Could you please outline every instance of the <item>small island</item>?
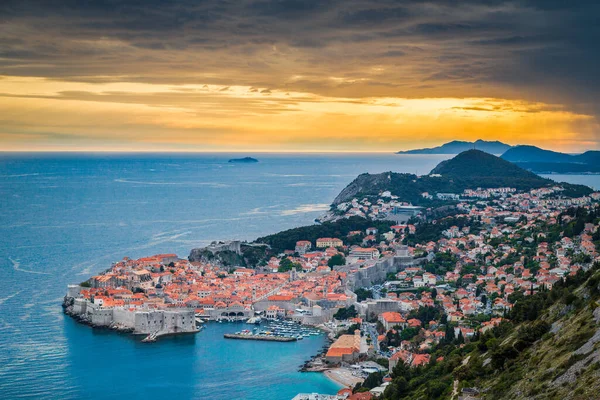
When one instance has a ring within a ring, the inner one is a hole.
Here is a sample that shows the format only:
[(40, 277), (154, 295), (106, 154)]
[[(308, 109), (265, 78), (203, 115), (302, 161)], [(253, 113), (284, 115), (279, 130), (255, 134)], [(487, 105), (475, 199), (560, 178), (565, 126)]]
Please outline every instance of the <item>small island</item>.
[(237, 158), (231, 159), (227, 162), (232, 163), (256, 163), (260, 162), (256, 159), (251, 157), (245, 157), (243, 158)]

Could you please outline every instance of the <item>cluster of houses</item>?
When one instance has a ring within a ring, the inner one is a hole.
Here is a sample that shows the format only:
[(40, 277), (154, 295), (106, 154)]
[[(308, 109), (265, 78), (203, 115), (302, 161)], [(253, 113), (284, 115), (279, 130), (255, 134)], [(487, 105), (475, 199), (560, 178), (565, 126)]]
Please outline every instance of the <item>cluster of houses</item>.
[(420, 208), (409, 203), (399, 200), (398, 196), (394, 195), (389, 191), (381, 191), (376, 199), (372, 200), (368, 198), (364, 198), (360, 200), (356, 198), (348, 202), (344, 202), (337, 205), (332, 215), (328, 214), (322, 218), (325, 220), (335, 219), (340, 217), (345, 218), (356, 216), (372, 219), (388, 219), (398, 213), (411, 215), (419, 212)]
[[(418, 243), (406, 250), (410, 256), (418, 255), (424, 262), (403, 267), (382, 285), (384, 289), (381, 298), (365, 300), (354, 305), (360, 314), (354, 319), (339, 322), (344, 326), (360, 323), (362, 339), (370, 344), (366, 351), (358, 345), (357, 333), (342, 335), (325, 356), (330, 363), (351, 363), (372, 356), (388, 358), (390, 372), (400, 362), (414, 367), (430, 363), (430, 352), (450, 333), (453, 340), (466, 341), (497, 326), (507, 318), (507, 312), (512, 308), (511, 295), (517, 291), (527, 295), (542, 289), (551, 289), (554, 284), (569, 275), (573, 275), (600, 260), (600, 256), (592, 238), (599, 226), (586, 222), (580, 232), (566, 236), (561, 231), (557, 240), (549, 240), (548, 229), (567, 224), (574, 218), (564, 212), (571, 207), (593, 208), (600, 199), (600, 194), (596, 193), (578, 198), (561, 197), (562, 188), (557, 186), (532, 190), (527, 192), (518, 192), (513, 188), (500, 188), (467, 190), (459, 196), (447, 198), (456, 201), (459, 214), (452, 216), (472, 221), (460, 227), (451, 226), (444, 230), (438, 240)], [(415, 233), (414, 227), (398, 226), (393, 238), (373, 246), (385, 254), (408, 235)], [(419, 320), (423, 307), (439, 309), (438, 317), (432, 320)], [(371, 340), (367, 321), (376, 321), (378, 328), (377, 344)], [(436, 258), (441, 254), (454, 262), (441, 272)], [(529, 249), (526, 257), (522, 251), (525, 245)], [(371, 263), (360, 267), (369, 268)], [(398, 341), (389, 340), (400, 336)]]

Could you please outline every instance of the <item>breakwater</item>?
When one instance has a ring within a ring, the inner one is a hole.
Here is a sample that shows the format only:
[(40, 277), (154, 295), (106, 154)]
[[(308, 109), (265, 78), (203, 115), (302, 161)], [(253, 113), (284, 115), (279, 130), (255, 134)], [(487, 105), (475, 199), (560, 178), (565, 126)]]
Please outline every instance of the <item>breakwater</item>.
[(283, 337), (263, 335), (253, 335), (231, 334), (224, 334), (224, 338), (229, 339), (255, 340), (263, 341), (267, 341), (288, 342), (297, 341), (296, 337)]

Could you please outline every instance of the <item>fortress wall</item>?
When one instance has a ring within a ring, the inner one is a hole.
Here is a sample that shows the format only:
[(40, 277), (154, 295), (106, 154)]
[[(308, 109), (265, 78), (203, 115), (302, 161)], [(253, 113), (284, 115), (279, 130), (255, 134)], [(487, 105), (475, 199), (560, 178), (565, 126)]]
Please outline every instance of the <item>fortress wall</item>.
[(354, 290), (363, 287), (369, 287), (375, 284), (382, 283), (385, 281), (388, 273), (396, 273), (404, 268), (418, 264), (419, 264), (425, 259), (414, 260), (412, 256), (393, 256), (395, 257), (384, 258), (379, 260), (372, 266), (368, 268), (360, 269), (348, 278), (349, 286)]
[(180, 332), (192, 332), (196, 330), (195, 319), (195, 315), (194, 311), (190, 310), (178, 310), (176, 311), (164, 311), (164, 330), (169, 333)]
[(257, 311), (264, 311), (269, 307), (274, 305), (281, 308), (290, 311), (292, 311), (299, 307), (296, 303), (294, 303), (283, 301), (276, 301), (262, 300), (253, 304), (253, 308)]
[(218, 252), (227, 251), (231, 251), (237, 253), (239, 256), (241, 253), (241, 241), (228, 241), (223, 243), (212, 243), (205, 248), (210, 251), (214, 254)]
[(96, 308), (91, 311), (91, 321), (93, 325), (100, 326), (110, 326), (113, 321), (113, 309)]
[(86, 313), (87, 311), (87, 305), (88, 303), (86, 299), (82, 298), (76, 298), (74, 299), (73, 308), (73, 313), (78, 315), (82, 315)]
[(78, 298), (81, 292), (81, 286), (77, 285), (68, 285), (67, 296), (67, 297), (72, 298)]
[(163, 329), (164, 317), (164, 313), (161, 311), (149, 311), (139, 312), (139, 311), (135, 313), (134, 326), (134, 333), (147, 334), (159, 331)]
[(192, 310), (157, 310), (155, 311), (138, 311), (134, 313), (134, 333), (141, 334), (148, 334), (156, 332), (160, 334), (168, 334), (182, 332), (193, 332), (197, 331), (195, 323), (195, 312)]
[(135, 324), (135, 312), (120, 308), (115, 308), (113, 311), (113, 321), (117, 324), (130, 328), (134, 328)]

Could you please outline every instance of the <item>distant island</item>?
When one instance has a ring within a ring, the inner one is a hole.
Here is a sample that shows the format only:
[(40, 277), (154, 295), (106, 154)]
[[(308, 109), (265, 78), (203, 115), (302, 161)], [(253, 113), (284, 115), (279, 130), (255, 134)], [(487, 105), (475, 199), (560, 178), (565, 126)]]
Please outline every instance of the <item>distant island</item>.
[(462, 141), (452, 141), (437, 147), (400, 151), (395, 154), (458, 154), (470, 150), (476, 150), (495, 155), (501, 155), (502, 159), (513, 163), (526, 170), (540, 174), (596, 174), (600, 173), (600, 151), (592, 150), (579, 154), (570, 154), (543, 149), (532, 145), (521, 145), (513, 146), (497, 141), (486, 141), (480, 139), (474, 142)]
[(483, 151), (487, 153), (500, 155), (504, 153), (512, 147), (510, 145), (497, 141), (485, 141), (480, 139), (474, 142), (462, 141), (455, 141), (449, 142), (437, 147), (410, 150), (397, 152), (397, 154), (457, 154), (469, 150), (474, 149)]
[(587, 151), (581, 154), (573, 155), (539, 148), (535, 146), (523, 145), (513, 147), (506, 151), (500, 158), (514, 163), (525, 169), (538, 173), (600, 173), (600, 151)]
[(227, 162), (232, 163), (255, 163), (259, 162), (259, 160), (251, 157), (245, 157), (243, 158), (237, 158), (231, 159)]

